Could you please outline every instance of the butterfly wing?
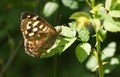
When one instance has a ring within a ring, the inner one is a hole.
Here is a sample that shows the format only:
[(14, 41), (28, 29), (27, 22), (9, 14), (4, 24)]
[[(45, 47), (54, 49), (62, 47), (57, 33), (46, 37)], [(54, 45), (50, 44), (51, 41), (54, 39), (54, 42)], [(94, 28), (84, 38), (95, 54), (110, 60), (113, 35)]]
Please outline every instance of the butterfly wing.
[(21, 20), (21, 29), (23, 34), (24, 40), (25, 49), (26, 53), (30, 55), (36, 57), (34, 56), (38, 56), (45, 52), (50, 48), (52, 47), (55, 42), (55, 41), (57, 37), (58, 32), (57, 32), (55, 28), (48, 23), (37, 15), (27, 12), (23, 13), (22, 12), (21, 18), (22, 22)]

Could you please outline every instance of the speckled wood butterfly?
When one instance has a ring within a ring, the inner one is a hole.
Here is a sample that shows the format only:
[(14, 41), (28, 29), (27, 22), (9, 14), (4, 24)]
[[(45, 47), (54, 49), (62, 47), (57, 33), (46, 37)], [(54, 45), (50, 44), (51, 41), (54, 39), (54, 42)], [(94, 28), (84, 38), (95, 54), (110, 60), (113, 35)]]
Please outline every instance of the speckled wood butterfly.
[(21, 29), (23, 34), (24, 40), (25, 52), (29, 55), (35, 57), (39, 56), (43, 53), (44, 53), (53, 46), (55, 42), (58, 35), (59, 35), (60, 31), (58, 31), (52, 26), (40, 17), (39, 16), (29, 12), (25, 12), (21, 14)]

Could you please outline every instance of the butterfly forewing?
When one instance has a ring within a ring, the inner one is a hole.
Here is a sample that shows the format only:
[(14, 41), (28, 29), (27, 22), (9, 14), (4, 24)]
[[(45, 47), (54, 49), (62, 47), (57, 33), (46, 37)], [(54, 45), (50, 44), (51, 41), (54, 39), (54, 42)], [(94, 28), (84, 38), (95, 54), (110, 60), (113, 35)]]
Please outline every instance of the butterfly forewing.
[(33, 57), (38, 56), (39, 56), (43, 53), (47, 51), (48, 49), (52, 47), (55, 42), (55, 41), (57, 37), (58, 33), (55, 28), (48, 23), (37, 15), (27, 12), (23, 13), (22, 12), (21, 19), (21, 29), (23, 34), (24, 40), (25, 49), (26, 53), (30, 55), (31, 56), (35, 56)]

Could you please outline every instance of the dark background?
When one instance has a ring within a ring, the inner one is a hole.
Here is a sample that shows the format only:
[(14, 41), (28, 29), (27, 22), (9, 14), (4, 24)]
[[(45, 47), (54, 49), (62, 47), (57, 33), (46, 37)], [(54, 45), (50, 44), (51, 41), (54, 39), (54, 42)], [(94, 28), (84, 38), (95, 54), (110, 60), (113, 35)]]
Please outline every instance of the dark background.
[[(79, 11), (84, 11), (89, 12), (89, 8), (90, 9), (85, 2), (86, 1), (78, 1), (79, 3), (79, 8), (75, 9), (70, 9), (70, 8), (63, 5), (61, 1), (62, 0), (56, 0), (56, 1), (59, 5), (59, 7), (56, 12), (49, 17), (45, 17), (42, 12), (45, 5), (49, 0), (1, 0), (0, 3), (0, 77), (98, 77), (98, 73), (89, 71), (85, 66), (85, 65), (87, 61), (83, 62), (84, 63), (79, 63), (75, 55), (74, 49), (78, 43), (79, 42), (76, 42), (64, 52), (60, 55), (58, 55), (48, 58), (45, 59), (35, 58), (32, 57), (27, 55), (24, 50), (23, 39), (22, 33), (20, 29), (20, 25), (21, 21), (20, 19), (22, 11), (23, 12), (27, 12), (25, 11), (32, 12), (33, 12), (39, 15), (48, 21), (51, 25), (55, 26), (59, 24), (59, 25), (66, 24), (66, 26), (69, 21), (70, 23), (69, 16), (73, 13)], [(120, 52), (120, 33), (112, 33), (108, 32), (106, 40), (102, 44), (102, 48), (104, 48), (109, 43), (112, 41), (114, 41), (118, 44), (117, 45), (115, 56), (119, 56)], [(105, 77), (120, 77), (120, 65), (117, 65), (111, 72), (111, 73), (105, 75)], [(90, 39), (89, 42), (91, 43), (95, 42), (95, 39)], [(102, 1), (96, 2), (99, 3), (104, 3), (104, 0), (100, 0)], [(59, 21), (60, 19), (60, 23)]]

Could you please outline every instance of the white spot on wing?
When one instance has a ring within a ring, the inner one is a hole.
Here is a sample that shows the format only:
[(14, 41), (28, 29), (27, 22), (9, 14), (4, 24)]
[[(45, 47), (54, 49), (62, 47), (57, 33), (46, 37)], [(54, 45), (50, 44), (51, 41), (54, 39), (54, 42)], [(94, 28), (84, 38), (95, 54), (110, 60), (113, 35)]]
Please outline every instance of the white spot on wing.
[(34, 28), (36, 26), (37, 26), (39, 22), (40, 21), (36, 21), (32, 24)]
[(42, 24), (38, 27), (41, 29), (42, 29), (44, 25)]
[(29, 29), (31, 28), (30, 24), (33, 22), (29, 21), (26, 26), (28, 30)]
[(38, 44), (38, 40), (36, 40), (36, 44)]
[(28, 24), (31, 24), (33, 22), (29, 21)]
[(30, 48), (29, 51), (32, 51), (30, 52), (34, 51), (34, 50)]
[(29, 24), (26, 25), (27, 29), (28, 29), (32, 28), (30, 27)]
[(46, 31), (48, 29), (47, 26), (45, 26), (42, 31)]
[(24, 41), (25, 51), (27, 51), (26, 46), (27, 48), (26, 44), (27, 46), (27, 39), (24, 39)]
[(30, 15), (27, 15), (28, 18), (30, 18)]
[(31, 19), (36, 20), (37, 20), (38, 16), (35, 16)]
[(24, 34), (28, 34), (27, 30), (25, 30)]
[(24, 19), (21, 21), (21, 25), (23, 25)]
[(33, 33), (29, 33), (28, 36), (33, 36), (35, 34)]
[(34, 29), (33, 27), (33, 32), (39, 31), (38, 30), (38, 28), (36, 26)]

